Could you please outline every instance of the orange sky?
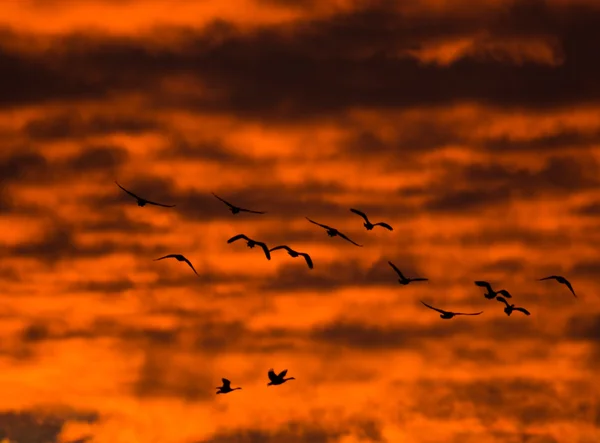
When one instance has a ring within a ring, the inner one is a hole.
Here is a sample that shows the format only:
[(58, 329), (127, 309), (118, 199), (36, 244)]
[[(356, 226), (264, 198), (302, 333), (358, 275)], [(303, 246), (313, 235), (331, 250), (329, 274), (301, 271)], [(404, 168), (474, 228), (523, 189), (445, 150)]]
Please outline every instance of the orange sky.
[[(0, 18), (0, 285), (0, 442), (65, 443), (594, 443), (600, 441), (600, 305), (598, 276), (600, 272), (600, 58), (600, 8), (596, 1), (473, 2), (429, 0), (409, 2), (284, 0), (192, 1), (91, 0), (87, 1), (4, 1)], [(270, 261), (241, 242), (228, 245), (225, 240), (240, 232), (273, 246), (287, 244), (312, 256), (315, 269), (276, 250)], [(511, 292), (514, 303), (532, 311), (505, 316), (501, 303), (485, 299), (473, 280), (486, 280)], [(142, 207), (116, 187), (114, 181), (151, 200), (175, 204), (176, 208)], [(365, 247), (356, 247), (309, 223), (305, 217), (336, 227)], [(484, 314), (445, 321), (419, 301), (445, 309)], [(352, 206), (395, 228), (366, 231)], [(210, 192), (239, 205), (268, 213), (232, 215)], [(428, 277), (430, 282), (400, 286), (388, 260), (409, 276)], [(297, 378), (281, 386), (266, 387), (270, 367)], [(578, 299), (559, 283), (535, 280), (556, 273), (572, 281)], [(175, 260), (152, 261), (168, 253), (186, 254), (200, 275)], [(214, 395), (224, 376), (243, 389), (226, 395)]]

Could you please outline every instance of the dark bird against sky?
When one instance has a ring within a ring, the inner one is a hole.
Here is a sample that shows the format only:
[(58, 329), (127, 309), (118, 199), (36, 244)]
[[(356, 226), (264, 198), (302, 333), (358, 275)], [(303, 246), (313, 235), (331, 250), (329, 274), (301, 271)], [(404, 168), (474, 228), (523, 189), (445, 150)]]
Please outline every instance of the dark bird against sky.
[(224, 394), (237, 390), (241, 390), (242, 388), (241, 387), (231, 388), (231, 381), (225, 378), (222, 378), (223, 385), (220, 387), (215, 388), (218, 390), (215, 394)]
[(114, 182), (124, 191), (136, 199), (137, 201), (138, 206), (142, 207), (146, 205), (147, 204), (164, 207), (171, 208), (176, 206), (174, 205), (168, 205), (155, 202), (142, 198), (130, 191), (121, 186), (118, 182)]
[(513, 311), (519, 311), (529, 316), (530, 312), (524, 308), (520, 307), (515, 307), (515, 305), (513, 304), (509, 304), (505, 298), (501, 296), (496, 297), (496, 301), (502, 302), (506, 305), (504, 309), (504, 312), (509, 316), (511, 315)]
[(227, 205), (232, 213), (233, 214), (237, 214), (241, 212), (245, 212), (259, 214), (265, 214), (266, 212), (251, 210), (239, 207), (232, 204), (223, 199), (214, 193), (212, 193), (215, 197)]
[(405, 277), (399, 269), (390, 261), (388, 261), (388, 263), (394, 270), (398, 275), (399, 277), (398, 282), (402, 285), (407, 285), (412, 282), (423, 281), (428, 281), (428, 279), (426, 278), (409, 278)]
[(350, 211), (362, 217), (365, 221), (364, 225), (367, 230), (371, 230), (376, 226), (380, 226), (385, 228), (393, 232), (393, 228), (388, 224), (384, 222), (372, 223), (369, 220), (366, 214), (359, 210), (350, 208)]
[(295, 378), (294, 377), (284, 378), (288, 371), (287, 369), (284, 370), (278, 374), (274, 373), (274, 369), (270, 369), (268, 372), (268, 376), (270, 380), (270, 381), (267, 385), (267, 386), (274, 385), (280, 385), (290, 380), (295, 380)]
[(489, 300), (493, 299), (499, 294), (503, 295), (508, 298), (512, 298), (511, 294), (507, 291), (508, 290), (503, 289), (496, 291), (493, 290), (491, 285), (489, 282), (485, 281), (475, 281), (474, 284), (480, 287), (486, 288), (487, 292), (485, 293), (484, 294), (485, 298), (489, 299)]
[(559, 283), (566, 285), (571, 292), (576, 298), (577, 296), (571, 284), (565, 277), (553, 275), (554, 276), (549, 276), (538, 280), (540, 281), (552, 279), (556, 280)]
[(420, 302), (427, 307), (440, 313), (441, 313), (440, 317), (443, 319), (450, 319), (458, 315), (467, 315), (471, 316), (475, 315), (479, 315), (483, 313), (483, 311), (476, 313), (463, 313), (448, 311), (443, 310), (433, 307), (422, 301)]
[(226, 242), (228, 243), (232, 243), (238, 240), (243, 239), (247, 241), (247, 245), (249, 248), (253, 248), (256, 246), (260, 246), (263, 250), (267, 259), (271, 261), (271, 257), (270, 252), (266, 244), (262, 242), (256, 241), (250, 238), (243, 234), (239, 234), (237, 235), (232, 237)]
[(184, 262), (188, 264), (194, 272), (198, 275), (198, 274), (195, 269), (191, 262), (184, 256), (180, 254), (171, 254), (164, 256), (153, 260), (155, 261), (162, 260), (168, 258), (173, 258), (181, 262)]
[(313, 269), (313, 263), (311, 257), (306, 253), (296, 251), (286, 245), (281, 245), (270, 249), (270, 253), (276, 250), (285, 249), (291, 257), (295, 258), (299, 256), (305, 257), (304, 258), (307, 264), (310, 269)]
[(338, 236), (357, 246), (362, 247), (362, 245), (358, 244), (336, 229), (323, 224), (321, 224), (310, 219), (310, 218), (306, 217), (306, 219), (310, 222), (323, 228), (327, 230), (327, 234), (331, 237)]

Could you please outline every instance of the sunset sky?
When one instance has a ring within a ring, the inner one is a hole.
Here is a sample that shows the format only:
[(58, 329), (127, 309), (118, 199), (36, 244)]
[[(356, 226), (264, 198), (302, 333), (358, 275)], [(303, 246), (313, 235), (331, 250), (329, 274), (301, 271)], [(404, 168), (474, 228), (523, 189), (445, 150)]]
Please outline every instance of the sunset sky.
[[(394, 1), (314, 0), (1, 0), (0, 11), (0, 442), (18, 443), (599, 443), (600, 433), (600, 3), (596, 0), (398, 0)], [(278, 250), (268, 262), (260, 250), (226, 240), (239, 232), (273, 246), (285, 244), (312, 255), (314, 269)], [(505, 315), (502, 303), (486, 299), (474, 280), (485, 280), (512, 293), (512, 302), (532, 313)], [(351, 206), (395, 228), (366, 231)], [(337, 228), (365, 247), (359, 248), (309, 223), (305, 217)], [(419, 301), (444, 309), (484, 314), (443, 320)], [(144, 197), (177, 207), (139, 206), (114, 181)], [(267, 214), (232, 214), (211, 192), (231, 202)], [(267, 386), (270, 367), (297, 378), (280, 386)], [(408, 276), (430, 278), (429, 282), (399, 285), (390, 260)], [(176, 260), (152, 261), (171, 252), (186, 255), (200, 275)], [(226, 395), (214, 395), (224, 376), (243, 389)], [(570, 279), (578, 297), (556, 281), (536, 281), (553, 273)]]

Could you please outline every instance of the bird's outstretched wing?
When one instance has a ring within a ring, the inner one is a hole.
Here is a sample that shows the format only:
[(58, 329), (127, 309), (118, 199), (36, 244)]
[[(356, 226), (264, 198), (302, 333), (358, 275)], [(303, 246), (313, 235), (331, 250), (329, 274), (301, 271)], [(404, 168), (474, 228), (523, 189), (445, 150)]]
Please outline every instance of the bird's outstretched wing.
[(493, 292), (493, 290), (489, 282), (485, 281), (474, 281), (475, 285), (488, 289), (488, 291)]
[(313, 263), (311, 257), (306, 253), (297, 253), (302, 256), (303, 256), (307, 264), (310, 269), (313, 269)]
[(232, 237), (228, 240), (227, 239), (227, 243), (231, 243), (236, 241), (240, 239), (244, 239), (244, 240), (248, 241), (250, 240), (246, 235), (242, 234), (239, 234)]
[(496, 300), (500, 302), (503, 302), (506, 306), (510, 306), (509, 305), (507, 301), (504, 297), (500, 296), (496, 296)]
[(229, 388), (231, 383), (230, 380), (223, 378), (222, 377), (223, 386), (225, 389)]
[(398, 275), (400, 278), (404, 280), (405, 278), (405, 277), (397, 267), (390, 261), (388, 261), (388, 263), (394, 270)]
[(264, 214), (267, 212), (251, 210), (243, 208), (238, 208), (241, 212), (245, 212), (259, 214)]
[(433, 307), (422, 301), (421, 302), (422, 304), (431, 309), (441, 313), (444, 314), (444, 313), (448, 313), (448, 311), (446, 311)]
[(268, 372), (268, 378), (273, 382), (277, 381), (277, 376), (274, 371), (274, 369), (270, 369)]
[(277, 377), (280, 378), (284, 378), (288, 371), (286, 368), (285, 370), (281, 371), (278, 375)]
[(319, 226), (326, 229), (334, 229), (329, 226), (322, 224), (319, 223), (314, 221), (307, 217), (305, 218), (310, 222)]
[(153, 260), (156, 261), (168, 258), (176, 258), (180, 255), (178, 254), (170, 254)]
[(120, 188), (127, 193), (135, 198), (140, 200), (144, 200), (144, 201), (146, 200), (142, 198), (130, 191), (121, 186), (118, 182), (115, 181), (115, 182), (119, 188)]
[(338, 231), (337, 234), (342, 238), (357, 246), (362, 247), (364, 246), (355, 242), (348, 237), (344, 234)]
[(117, 182), (115, 181), (118, 187), (119, 187), (124, 191), (138, 200), (142, 201), (148, 204), (164, 207), (168, 207), (169, 208), (177, 206), (175, 205), (168, 205), (151, 201), (141, 197), (128, 190), (123, 187)]
[(520, 307), (516, 307), (518, 308), (514, 308), (513, 310), (522, 312), (523, 313), (529, 316), (530, 315), (531, 315), (529, 311), (524, 308)]
[(374, 226), (381, 226), (391, 231), (393, 231), (393, 228), (388, 224), (384, 222), (377, 222), (379, 223), (375, 223)]
[(463, 313), (455, 312), (454, 315), (466, 315), (470, 316), (479, 315), (483, 313), (483, 311), (481, 311), (477, 313)]
[(568, 280), (564, 279), (565, 284), (569, 289), (575, 297), (577, 297), (570, 282)]
[(496, 292), (498, 294), (500, 294), (507, 298), (512, 298), (511, 294), (506, 290), (503, 289)]
[(198, 274), (191, 262), (189, 261), (190, 260), (184, 257), (184, 261), (188, 264), (195, 273), (197, 276)]
[(369, 223), (369, 220), (366, 214), (359, 210), (351, 208), (350, 211), (362, 217), (365, 221), (365, 222)]
[(539, 279), (539, 281), (547, 280), (552, 279), (558, 280), (560, 277), (561, 276), (551, 275), (553, 276), (549, 276), (544, 278)]
[(235, 208), (235, 206), (223, 199), (217, 195), (214, 192), (211, 194), (221, 201), (231, 208)]
[(147, 204), (151, 204), (152, 205), (164, 207), (171, 208), (177, 206), (175, 205), (168, 205), (151, 201), (149, 200), (144, 200)]
[(276, 250), (284, 249), (290, 252), (293, 250), (289, 247), (285, 245), (281, 245), (270, 249), (269, 251), (272, 252)]
[(255, 242), (256, 245), (260, 246), (263, 250), (267, 259), (271, 261), (271, 257), (269, 249), (265, 243), (261, 242)]

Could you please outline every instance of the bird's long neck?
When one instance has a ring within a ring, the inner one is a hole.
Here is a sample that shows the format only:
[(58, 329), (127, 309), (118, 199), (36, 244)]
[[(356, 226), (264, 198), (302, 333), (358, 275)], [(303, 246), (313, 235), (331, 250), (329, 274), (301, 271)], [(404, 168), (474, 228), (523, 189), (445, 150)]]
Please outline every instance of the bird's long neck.
[(295, 378), (293, 377), (289, 377), (291, 378), (285, 378), (281, 380), (284, 382), (290, 380), (295, 380)]
[(235, 387), (237, 388), (233, 388), (232, 391), (235, 390), (240, 390), (243, 388), (239, 387)]

